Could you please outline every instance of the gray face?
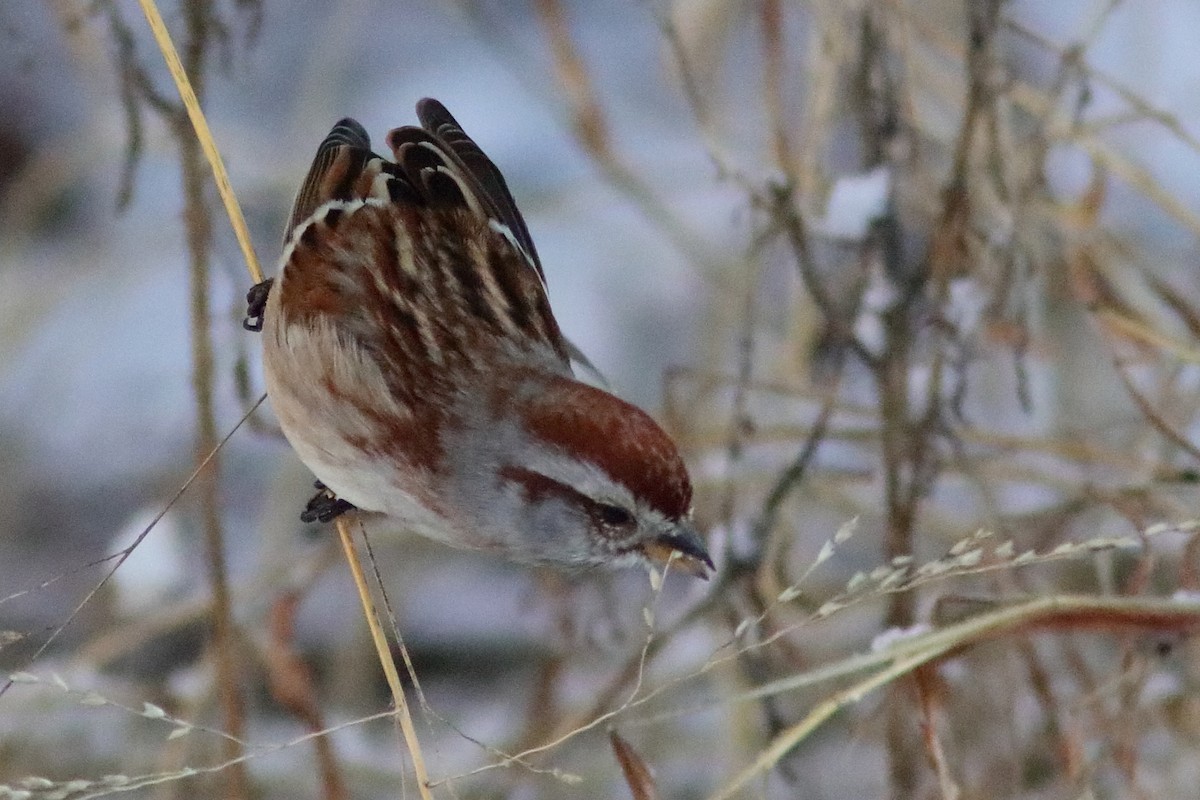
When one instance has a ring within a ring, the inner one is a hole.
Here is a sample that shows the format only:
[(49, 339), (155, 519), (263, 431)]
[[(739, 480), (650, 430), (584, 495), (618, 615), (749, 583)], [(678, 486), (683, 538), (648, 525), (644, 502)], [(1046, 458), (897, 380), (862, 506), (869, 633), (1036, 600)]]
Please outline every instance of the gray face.
[[(577, 567), (605, 565), (620, 566), (664, 560), (674, 551), (682, 549), (690, 555), (700, 554), (703, 561), (708, 561), (699, 542), (685, 526), (665, 519), (659, 513), (636, 502), (627, 489), (588, 464), (586, 480), (580, 480), (578, 465), (573, 463), (570, 469), (577, 481), (570, 483), (549, 468), (538, 470), (527, 467), (506, 466), (500, 470), (500, 494), (520, 521), (513, 532), (515, 545), (533, 561)], [(546, 467), (557, 466), (550, 460)]]
[(684, 569), (698, 575), (709, 562), (700, 542), (685, 521), (675, 521), (637, 501), (632, 492), (598, 466), (536, 440), (512, 420), (479, 419), (482, 430), (476, 435), (469, 426), (443, 449), (454, 455), (449, 463), (451, 482), (441, 495), (454, 501), (453, 515), (461, 516), (463, 526), (477, 532), (483, 549), (503, 549), (515, 560), (580, 569), (603, 565), (615, 566), (664, 561), (673, 551), (685, 555)]

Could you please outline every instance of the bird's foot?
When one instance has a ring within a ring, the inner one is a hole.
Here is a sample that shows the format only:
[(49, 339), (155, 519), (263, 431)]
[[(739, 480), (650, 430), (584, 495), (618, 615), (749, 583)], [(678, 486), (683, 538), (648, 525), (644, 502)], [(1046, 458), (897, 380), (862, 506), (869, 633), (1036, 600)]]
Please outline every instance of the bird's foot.
[(327, 523), (344, 513), (357, 509), (354, 505), (347, 501), (339, 498), (320, 481), (316, 481), (314, 485), (319, 491), (310, 499), (305, 509), (300, 516), (301, 521), (308, 523), (316, 522)]
[(273, 282), (271, 277), (252, 287), (246, 294), (247, 305), (247, 314), (242, 323), (246, 330), (257, 332), (262, 331), (266, 304)]

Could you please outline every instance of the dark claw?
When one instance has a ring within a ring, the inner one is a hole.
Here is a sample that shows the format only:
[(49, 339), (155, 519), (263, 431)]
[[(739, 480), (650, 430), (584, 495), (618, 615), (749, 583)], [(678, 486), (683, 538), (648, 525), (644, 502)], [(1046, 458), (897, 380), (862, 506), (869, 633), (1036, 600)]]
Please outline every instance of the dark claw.
[(301, 521), (308, 523), (316, 522), (327, 523), (339, 516), (349, 511), (355, 510), (355, 506), (347, 501), (338, 498), (319, 481), (314, 484), (319, 491), (308, 503), (305, 509), (300, 516)]
[(243, 321), (243, 327), (249, 331), (258, 332), (262, 330), (266, 305), (270, 290), (274, 280), (269, 278), (252, 287), (247, 293), (246, 297), (247, 303), (247, 315)]

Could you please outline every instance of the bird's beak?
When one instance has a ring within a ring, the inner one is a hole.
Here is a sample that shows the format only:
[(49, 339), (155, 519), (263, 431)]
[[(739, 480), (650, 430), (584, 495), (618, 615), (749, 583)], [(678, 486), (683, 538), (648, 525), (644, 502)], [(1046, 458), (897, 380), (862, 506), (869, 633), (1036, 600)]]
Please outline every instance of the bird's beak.
[(646, 546), (645, 556), (653, 563), (666, 564), (674, 554), (678, 556), (673, 563), (686, 573), (695, 577), (706, 579), (715, 568), (711, 559), (699, 536), (689, 527), (681, 525), (671, 531), (660, 535)]

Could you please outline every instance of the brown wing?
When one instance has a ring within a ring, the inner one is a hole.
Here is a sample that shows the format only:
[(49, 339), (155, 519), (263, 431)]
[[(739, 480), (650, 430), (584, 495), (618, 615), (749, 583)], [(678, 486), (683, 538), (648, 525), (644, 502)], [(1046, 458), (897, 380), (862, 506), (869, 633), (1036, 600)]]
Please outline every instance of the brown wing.
[[(289, 311), (322, 313), (367, 349), (379, 353), (407, 352), (405, 371), (440, 353), (484, 354), (495, 349), (474, 337), (528, 341), (519, 348), (546, 347), (566, 366), (571, 352), (553, 317), (532, 241), (498, 170), (436, 101), (422, 101), (421, 112), (447, 139), (421, 127), (394, 129), (387, 138), (397, 157), (394, 163), (371, 152), (365, 129), (352, 119), (341, 120), (322, 142), (294, 204), (284, 292), (300, 303), (284, 302)], [(400, 349), (372, 339), (392, 331), (407, 344)]]

